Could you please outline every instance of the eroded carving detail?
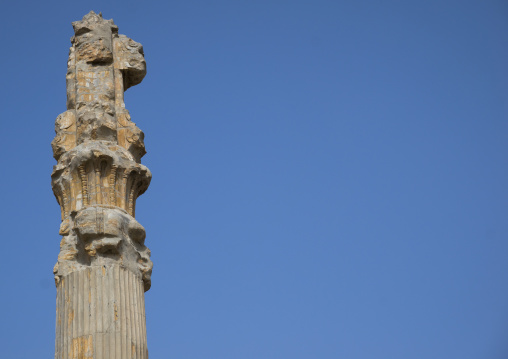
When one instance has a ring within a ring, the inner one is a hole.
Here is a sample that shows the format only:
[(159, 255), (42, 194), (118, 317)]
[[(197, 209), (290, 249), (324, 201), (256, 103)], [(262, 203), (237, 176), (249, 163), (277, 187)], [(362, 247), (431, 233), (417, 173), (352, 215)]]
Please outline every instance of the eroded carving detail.
[(71, 40), (66, 78), (67, 90), (67, 111), (58, 116), (55, 123), (56, 136), (52, 142), (53, 154), (58, 163), (54, 167), (52, 175), (52, 187), (61, 209), (62, 221), (59, 232), (63, 236), (57, 263), (54, 269), (55, 279), (57, 283), (70, 272), (92, 266), (100, 266), (115, 263), (131, 271), (144, 281), (145, 290), (149, 290), (152, 266), (149, 249), (144, 245), (145, 229), (134, 219), (136, 200), (148, 187), (151, 179), (151, 172), (139, 162), (146, 152), (143, 140), (144, 134), (131, 119), (124, 103), (124, 91), (141, 82), (147, 72), (142, 45), (118, 33), (118, 27), (110, 20), (103, 20), (102, 15), (91, 12), (81, 20), (73, 23), (75, 34)]

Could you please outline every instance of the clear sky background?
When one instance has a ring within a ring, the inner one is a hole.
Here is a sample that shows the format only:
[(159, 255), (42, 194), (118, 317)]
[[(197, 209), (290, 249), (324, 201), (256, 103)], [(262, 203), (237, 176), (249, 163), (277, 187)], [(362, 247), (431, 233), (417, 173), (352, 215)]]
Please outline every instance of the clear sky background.
[(49, 184), (54, 161), (50, 147), (57, 115), (66, 110), (65, 78), (71, 23), (92, 10), (114, 19), (121, 32), (144, 45), (148, 71), (145, 81), (126, 92), (126, 107), (144, 133), (148, 153), (142, 160), (153, 172), (151, 188), (138, 200), (137, 219), (145, 227), (154, 265), (151, 290), (145, 294), (150, 359), (507, 359), (508, 353), (508, 2), (499, 0), (361, 1), (170, 1), (6, 1), (2, 4), (0, 114), (2, 132), (1, 221), (2, 226), (0, 358), (52, 358), (54, 354), (55, 293), (52, 271), (59, 251), (60, 211)]

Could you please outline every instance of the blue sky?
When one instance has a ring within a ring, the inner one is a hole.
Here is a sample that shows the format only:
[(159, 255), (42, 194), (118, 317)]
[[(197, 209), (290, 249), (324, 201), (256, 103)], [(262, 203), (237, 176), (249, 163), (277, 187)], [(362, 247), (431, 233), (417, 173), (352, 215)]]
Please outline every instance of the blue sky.
[(213, 1), (163, 1), (13, 1), (3, 5), (0, 110), (3, 132), (1, 150), (4, 155), (1, 216), (3, 233), (2, 283), (0, 332), (3, 358), (53, 357), (54, 353), (55, 295), (52, 271), (59, 249), (60, 210), (49, 186), (53, 160), (50, 146), (56, 116), (65, 110), (65, 71), (73, 22), (92, 10), (114, 19), (122, 33), (143, 44), (149, 72), (142, 83), (126, 91), (126, 107), (144, 133), (148, 153), (142, 160), (154, 173), (150, 189), (138, 200), (137, 219), (145, 227), (154, 265), (152, 288), (146, 295), (149, 358), (208, 359), (338, 359), (424, 359), (503, 359), (508, 357), (508, 162), (507, 158), (508, 110), (508, 4), (504, 1)]

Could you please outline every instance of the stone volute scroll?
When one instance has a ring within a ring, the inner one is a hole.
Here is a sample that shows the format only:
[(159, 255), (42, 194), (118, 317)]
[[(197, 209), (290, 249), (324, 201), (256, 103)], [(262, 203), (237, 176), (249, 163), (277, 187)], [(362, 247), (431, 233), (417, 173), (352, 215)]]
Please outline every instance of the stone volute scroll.
[(71, 40), (66, 78), (67, 90), (67, 110), (58, 116), (55, 123), (56, 136), (51, 143), (56, 164), (51, 175), (53, 191), (61, 209), (60, 250), (54, 272), (57, 289), (56, 343), (55, 359), (87, 358), (104, 359), (148, 358), (144, 304), (144, 292), (150, 289), (152, 266), (149, 249), (145, 245), (145, 230), (135, 219), (137, 198), (147, 190), (152, 174), (140, 161), (145, 154), (144, 135), (132, 120), (124, 102), (124, 91), (142, 81), (146, 73), (146, 64), (142, 45), (119, 33), (113, 20), (104, 20), (101, 14), (91, 12), (72, 24), (75, 33)]

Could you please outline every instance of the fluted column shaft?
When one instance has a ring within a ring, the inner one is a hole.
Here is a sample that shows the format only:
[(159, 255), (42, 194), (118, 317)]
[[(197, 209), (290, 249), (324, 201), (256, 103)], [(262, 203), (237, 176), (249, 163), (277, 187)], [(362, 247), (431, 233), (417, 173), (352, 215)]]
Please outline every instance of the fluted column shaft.
[(57, 317), (55, 358), (60, 359), (82, 359), (86, 358), (103, 359), (148, 359), (148, 353), (146, 339), (146, 329), (143, 282), (130, 271), (116, 265), (101, 267), (95, 267), (73, 272), (62, 278), (57, 287)]

